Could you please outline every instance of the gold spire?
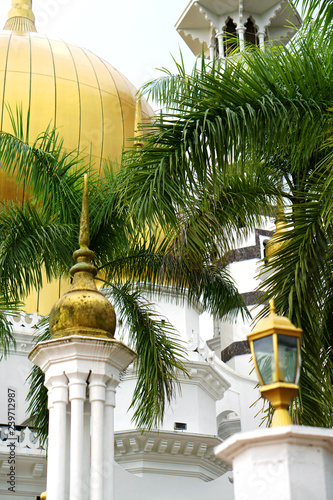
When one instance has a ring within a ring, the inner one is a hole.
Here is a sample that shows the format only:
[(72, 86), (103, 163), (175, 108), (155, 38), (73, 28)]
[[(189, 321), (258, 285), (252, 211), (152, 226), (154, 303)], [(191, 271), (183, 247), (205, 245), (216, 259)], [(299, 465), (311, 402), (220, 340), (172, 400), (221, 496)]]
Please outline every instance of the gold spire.
[(36, 32), (35, 21), (35, 17), (32, 11), (32, 0), (12, 0), (11, 4), (11, 8), (8, 14), (7, 20), (3, 29), (6, 30), (12, 30), (18, 32)]
[(88, 248), (89, 242), (88, 185), (88, 179), (86, 174), (84, 180), (84, 190), (80, 226), (79, 244), (80, 248), (73, 254), (76, 264), (71, 268), (70, 273), (73, 279), (70, 289), (59, 299), (51, 310), (49, 322), (51, 337), (56, 338), (77, 335), (90, 336), (106, 338), (114, 338), (114, 334), (116, 325), (116, 317), (113, 307), (103, 294), (97, 290), (94, 279), (98, 271), (92, 263), (95, 256), (94, 252)]

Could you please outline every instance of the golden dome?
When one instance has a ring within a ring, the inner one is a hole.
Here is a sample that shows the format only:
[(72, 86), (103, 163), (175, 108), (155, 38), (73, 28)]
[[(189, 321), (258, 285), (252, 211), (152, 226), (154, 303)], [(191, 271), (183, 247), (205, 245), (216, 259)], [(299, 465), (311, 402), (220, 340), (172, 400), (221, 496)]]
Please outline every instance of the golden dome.
[[(36, 32), (31, 0), (13, 0), (4, 29), (13, 31), (0, 31), (0, 130), (12, 133), (13, 129), (7, 109), (8, 104), (15, 114), (15, 106), (21, 106), (24, 117), (30, 112), (30, 130), (29, 135), (31, 142), (51, 124), (57, 128), (60, 136), (64, 138), (64, 148), (69, 151), (77, 148), (91, 157), (96, 169), (100, 170), (102, 159), (107, 158), (120, 161), (123, 147), (131, 145), (135, 130), (136, 88), (110, 64), (89, 51), (78, 46), (49, 38)], [(36, 311), (43, 315), (47, 314), (54, 303), (68, 286), (61, 282), (47, 283), (45, 278), (42, 293), (32, 292), (25, 302), (25, 311), (31, 313)], [(15, 183), (0, 171), (0, 200), (18, 200), (22, 195)], [(142, 120), (154, 113), (149, 105), (142, 99)]]
[[(134, 137), (136, 88), (110, 64), (89, 51), (78, 46), (59, 40), (50, 39), (46, 36), (31, 31), (34, 27), (34, 19), (31, 9), (31, 0), (12, 0), (12, 8), (9, 13), (5, 28), (17, 31), (0, 31), (0, 130), (12, 133), (12, 127), (6, 104), (15, 112), (16, 106), (22, 106), (24, 117), (30, 109), (30, 137), (32, 141), (51, 124), (57, 128), (59, 133), (64, 139), (64, 147), (68, 150), (80, 149), (91, 156), (96, 168), (100, 169), (102, 158), (120, 159), (123, 147), (132, 144), (129, 140)], [(16, 199), (16, 187), (8, 185), (8, 180), (3, 177), (0, 180), (0, 198)], [(142, 118), (146, 118), (152, 114), (151, 108), (143, 101)]]
[(74, 278), (70, 288), (54, 305), (50, 313), (49, 324), (52, 338), (57, 338), (72, 335), (84, 335), (107, 338), (114, 338), (114, 334), (116, 326), (116, 318), (114, 309), (110, 302), (97, 289), (94, 281), (97, 271), (92, 262), (94, 258), (94, 253), (88, 248), (89, 240), (88, 199), (87, 176), (85, 174), (85, 187), (84, 192), (80, 228), (80, 237), (79, 239), (80, 249), (72, 254), (77, 263), (71, 268), (70, 274)]

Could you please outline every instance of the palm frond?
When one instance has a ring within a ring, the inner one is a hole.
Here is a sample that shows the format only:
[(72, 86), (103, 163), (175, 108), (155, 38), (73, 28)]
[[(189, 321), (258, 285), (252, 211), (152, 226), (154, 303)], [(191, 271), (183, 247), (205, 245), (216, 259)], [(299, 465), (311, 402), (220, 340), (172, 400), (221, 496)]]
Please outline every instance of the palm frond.
[(42, 212), (32, 203), (27, 202), (22, 209), (14, 204), (4, 205), (0, 215), (0, 288), (4, 297), (22, 298), (33, 289), (38, 289), (43, 284), (42, 270), (44, 269), (48, 280), (52, 277), (56, 276), (67, 270), (69, 266), (71, 251), (73, 247), (73, 234), (70, 227), (66, 224), (55, 223), (48, 215)]
[[(29, 390), (26, 399), (28, 403), (27, 413), (29, 414), (29, 420), (33, 425), (42, 446), (45, 444), (48, 433), (48, 417), (47, 394), (47, 388), (44, 386), (45, 376), (41, 369), (37, 366), (35, 364), (31, 369), (26, 381), (29, 383)], [(45, 316), (39, 323), (37, 326), (37, 331), (34, 339), (35, 343), (50, 340), (50, 333), (49, 329), (48, 316)]]
[(183, 363), (185, 359), (185, 351), (173, 327), (155, 311), (153, 307), (129, 282), (119, 286), (110, 286), (107, 292), (112, 299), (113, 304), (118, 312), (118, 319), (126, 325), (129, 333), (129, 342), (138, 355), (135, 364), (138, 378), (131, 405), (134, 410), (133, 420), (139, 427), (149, 429), (162, 423), (166, 404), (170, 403), (175, 395), (175, 389), (179, 372), (186, 373)]

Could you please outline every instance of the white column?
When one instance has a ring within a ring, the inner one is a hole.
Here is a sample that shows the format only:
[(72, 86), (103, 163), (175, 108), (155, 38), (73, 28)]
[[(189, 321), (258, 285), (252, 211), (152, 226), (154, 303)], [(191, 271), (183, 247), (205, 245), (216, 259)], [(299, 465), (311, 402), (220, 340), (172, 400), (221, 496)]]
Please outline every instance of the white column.
[(216, 36), (218, 40), (219, 56), (220, 58), (224, 58), (225, 57), (224, 50), (224, 45), (223, 40), (224, 42), (224, 36), (223, 32), (220, 32), (216, 34)]
[(69, 399), (71, 403), (71, 417), (70, 462), (70, 500), (78, 500), (82, 499), (83, 476), (84, 448), (84, 403), (86, 396), (86, 384), (87, 374), (83, 373), (77, 373), (68, 375), (69, 381)]
[(49, 388), (48, 402), (49, 400), (49, 430), (48, 453), (47, 492), (47, 496), (48, 500), (58, 500), (65, 497), (66, 464), (65, 460), (66, 450), (66, 406), (68, 402), (68, 381), (65, 375), (54, 377), (48, 381), (47, 387)]
[(104, 406), (106, 391), (106, 377), (102, 375), (92, 374), (89, 381), (89, 399), (91, 406), (91, 466), (90, 489), (90, 500), (103, 500), (103, 476), (104, 426)]
[(264, 30), (262, 31), (258, 31), (257, 34), (259, 42), (260, 49), (263, 50), (265, 49), (265, 32)]
[(211, 44), (209, 47), (210, 59), (210, 61), (213, 61), (215, 58), (215, 45)]
[(211, 36), (209, 48), (210, 58), (211, 62), (212, 61), (215, 59), (216, 55), (215, 51), (216, 47), (216, 44), (215, 31), (213, 28), (211, 31)]
[(236, 30), (238, 34), (239, 41), (239, 45), (240, 51), (243, 51), (245, 47), (245, 33), (246, 29), (244, 25), (240, 25), (240, 26), (236, 28)]
[(114, 415), (116, 387), (120, 381), (113, 379), (107, 383), (106, 390), (106, 397), (104, 411), (104, 423), (105, 427), (104, 438), (104, 500), (114, 500)]

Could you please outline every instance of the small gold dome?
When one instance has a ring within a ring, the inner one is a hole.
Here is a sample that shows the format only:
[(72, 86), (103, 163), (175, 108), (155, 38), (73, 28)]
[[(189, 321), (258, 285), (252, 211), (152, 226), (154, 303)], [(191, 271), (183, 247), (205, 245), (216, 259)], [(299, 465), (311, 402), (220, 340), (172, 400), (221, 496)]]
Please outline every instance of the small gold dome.
[(56, 302), (51, 311), (49, 321), (50, 331), (52, 338), (56, 338), (74, 335), (79, 335), (92, 336), (106, 338), (114, 338), (116, 323), (116, 317), (114, 309), (110, 302), (97, 289), (94, 281), (97, 271), (92, 262), (94, 258), (94, 253), (88, 248), (89, 242), (88, 199), (87, 177), (85, 175), (85, 186), (80, 228), (80, 249), (74, 252), (73, 256), (76, 261), (70, 272), (73, 280), (69, 290)]

